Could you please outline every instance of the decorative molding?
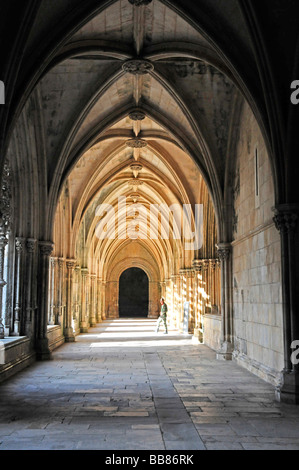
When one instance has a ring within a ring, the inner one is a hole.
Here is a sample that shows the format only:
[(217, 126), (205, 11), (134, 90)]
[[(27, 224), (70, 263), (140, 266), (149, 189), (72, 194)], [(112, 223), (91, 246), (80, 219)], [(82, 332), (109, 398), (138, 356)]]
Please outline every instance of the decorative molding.
[(154, 66), (150, 61), (142, 59), (132, 59), (125, 61), (122, 66), (123, 71), (134, 75), (144, 75), (149, 73), (153, 71), (154, 70)]

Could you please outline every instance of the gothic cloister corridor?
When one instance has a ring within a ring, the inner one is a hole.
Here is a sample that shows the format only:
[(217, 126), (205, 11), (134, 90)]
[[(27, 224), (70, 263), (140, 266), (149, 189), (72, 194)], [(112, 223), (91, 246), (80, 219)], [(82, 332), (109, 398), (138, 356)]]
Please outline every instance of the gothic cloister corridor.
[[(0, 2), (0, 449), (191, 450), (212, 450), (299, 449), (299, 77), (299, 0), (29, 0)], [(162, 322), (159, 333), (154, 332), (158, 318)]]
[(273, 387), (234, 363), (216, 361), (215, 352), (204, 345), (192, 343), (191, 335), (184, 336), (171, 328), (168, 336), (154, 334), (155, 321), (135, 318), (106, 321), (78, 336), (75, 343), (65, 344), (54, 352), (52, 361), (36, 363), (0, 385), (0, 450), (144, 450), (204, 450), (299, 449), (299, 407), (276, 403)]

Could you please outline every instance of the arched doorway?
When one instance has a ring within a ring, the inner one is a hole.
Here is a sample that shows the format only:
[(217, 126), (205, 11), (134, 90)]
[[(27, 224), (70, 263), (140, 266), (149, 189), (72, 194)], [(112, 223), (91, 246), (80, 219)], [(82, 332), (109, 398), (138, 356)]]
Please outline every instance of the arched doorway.
[(148, 317), (149, 293), (149, 280), (147, 274), (142, 269), (133, 267), (124, 271), (121, 276), (119, 282), (119, 317)]

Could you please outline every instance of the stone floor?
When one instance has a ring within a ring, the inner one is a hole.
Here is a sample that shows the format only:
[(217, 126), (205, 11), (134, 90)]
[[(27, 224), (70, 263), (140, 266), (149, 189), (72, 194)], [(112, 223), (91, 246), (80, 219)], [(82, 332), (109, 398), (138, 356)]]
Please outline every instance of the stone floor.
[(190, 337), (184, 337), (171, 330), (168, 336), (154, 334), (154, 322), (150, 320), (134, 320), (124, 319), (104, 323), (79, 336), (76, 343), (64, 345), (53, 353), (53, 361), (37, 363), (0, 385), (0, 450), (71, 450), (75, 449), (94, 450), (212, 450), (299, 449), (299, 407), (278, 404), (274, 401), (274, 388), (232, 362), (223, 363), (215, 360), (215, 353), (205, 346), (193, 344)]

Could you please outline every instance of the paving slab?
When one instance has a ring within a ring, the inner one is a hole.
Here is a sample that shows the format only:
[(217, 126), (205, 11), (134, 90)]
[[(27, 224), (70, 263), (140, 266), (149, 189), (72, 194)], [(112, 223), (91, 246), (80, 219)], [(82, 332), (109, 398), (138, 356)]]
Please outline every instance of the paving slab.
[[(173, 329), (168, 337), (159, 337), (155, 334), (152, 320), (139, 321), (135, 319), (127, 322), (107, 321), (77, 337), (75, 343), (65, 344), (53, 353), (53, 361), (36, 363), (19, 374), (0, 384), (0, 450), (175, 450), (179, 451), (190, 450), (299, 450), (299, 407), (276, 403), (274, 388), (233, 362), (217, 362), (215, 352), (203, 345), (192, 343), (191, 338), (180, 335)], [(109, 348), (106, 342), (105, 331), (109, 336)]]

